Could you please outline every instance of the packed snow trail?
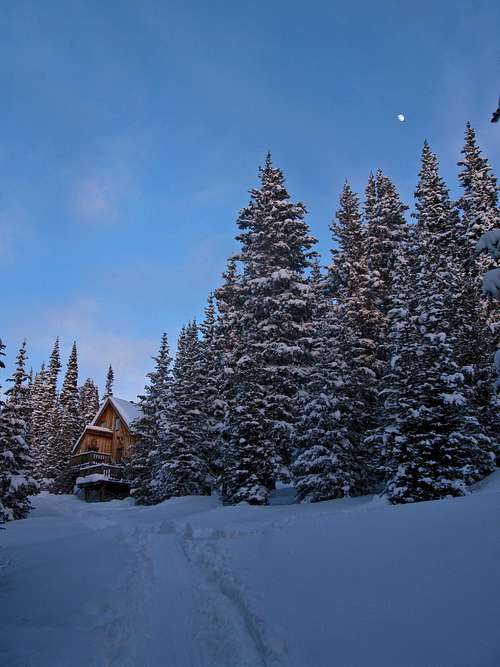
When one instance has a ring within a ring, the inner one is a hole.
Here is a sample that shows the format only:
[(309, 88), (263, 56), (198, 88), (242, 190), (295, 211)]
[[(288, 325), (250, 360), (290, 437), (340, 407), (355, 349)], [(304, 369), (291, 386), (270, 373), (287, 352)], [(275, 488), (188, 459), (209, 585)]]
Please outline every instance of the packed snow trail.
[(12, 667), (276, 667), (359, 667), (379, 665), (401, 667), (493, 667), (500, 664), (499, 620), (500, 616), (500, 475), (498, 471), (469, 497), (395, 507), (369, 497), (307, 505), (292, 505), (285, 489), (271, 507), (221, 507), (216, 498), (181, 498), (153, 507), (136, 507), (131, 500), (87, 505), (73, 496), (37, 496), (29, 519), (9, 524), (0, 534), (0, 665)]

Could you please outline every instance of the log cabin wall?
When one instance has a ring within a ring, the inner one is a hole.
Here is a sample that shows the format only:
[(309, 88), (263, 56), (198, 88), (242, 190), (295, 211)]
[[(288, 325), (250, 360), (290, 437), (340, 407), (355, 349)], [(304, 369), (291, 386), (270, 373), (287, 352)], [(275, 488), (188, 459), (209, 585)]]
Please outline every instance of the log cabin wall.
[(108, 404), (99, 419), (96, 423), (97, 426), (113, 429), (114, 419), (118, 416), (115, 410), (110, 403)]
[(130, 451), (130, 448), (134, 441), (134, 439), (120, 416), (116, 413), (113, 424), (112, 455), (115, 461), (119, 462), (123, 457), (127, 457)]
[(134, 437), (129, 431), (124, 421), (116, 410), (112, 404), (108, 404), (102, 414), (94, 425), (112, 430), (112, 434), (106, 435), (91, 431), (93, 427), (89, 426), (79, 445), (78, 450), (74, 453), (80, 453), (97, 448), (99, 452), (110, 454), (115, 462), (120, 462), (123, 457), (127, 457), (134, 442)]
[(95, 432), (90, 431), (86, 432), (79, 445), (78, 449), (75, 454), (83, 453), (84, 452), (94, 450), (101, 452), (101, 453), (112, 454), (112, 438), (101, 435)]

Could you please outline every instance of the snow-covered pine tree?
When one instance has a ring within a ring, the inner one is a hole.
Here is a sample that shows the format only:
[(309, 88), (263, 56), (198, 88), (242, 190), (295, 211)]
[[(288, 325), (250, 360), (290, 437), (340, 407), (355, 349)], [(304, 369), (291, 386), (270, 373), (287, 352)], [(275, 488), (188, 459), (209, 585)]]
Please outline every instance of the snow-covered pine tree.
[(468, 485), (479, 480), (493, 469), (492, 442), (481, 429), (469, 386), (465, 382), (457, 356), (458, 336), (454, 323), (455, 295), (459, 281), (459, 269), (449, 252), (454, 236), (456, 222), (446, 186), (439, 175), (437, 159), (426, 142), (424, 146), (416, 196), (415, 252), (411, 256), (411, 274), (407, 284), (413, 295), (409, 302), (410, 310), (406, 324), (400, 331), (393, 359), (394, 377), (392, 399), (392, 422), (387, 425), (386, 432), (392, 439), (388, 464), (389, 478), (387, 486), (388, 497), (394, 504), (441, 498), (448, 495), (463, 495)]
[(235, 257), (230, 257), (225, 271), (222, 276), (223, 284), (215, 290), (215, 295), (218, 315), (215, 323), (214, 340), (214, 345), (219, 364), (216, 370), (217, 375), (218, 401), (214, 406), (214, 412), (217, 423), (217, 429), (219, 433), (218, 456), (214, 472), (218, 472), (219, 482), (222, 483), (222, 475), (226, 465), (227, 444), (229, 440), (229, 421), (230, 408), (234, 403), (235, 390), (234, 377), (235, 352), (237, 348), (237, 338), (238, 326), (236, 302), (238, 279)]
[(221, 471), (221, 442), (224, 425), (226, 404), (221, 393), (224, 383), (224, 369), (222, 365), (224, 352), (224, 346), (218, 331), (218, 323), (216, 317), (214, 295), (210, 292), (205, 313), (205, 317), (199, 328), (202, 335), (201, 346), (201, 354), (200, 381), (203, 387), (204, 395), (203, 399), (206, 429), (205, 456), (210, 473), (217, 477)]
[(194, 321), (181, 330), (178, 342), (178, 347), (173, 371), (172, 404), (168, 414), (168, 428), (165, 440), (165, 453), (160, 471), (155, 479), (159, 491), (164, 498), (189, 495), (206, 495), (210, 493), (208, 469), (205, 457), (206, 429), (203, 410), (203, 388), (200, 384), (199, 370), (201, 366), (201, 344), (198, 338), (198, 327)]
[(379, 457), (380, 449), (376, 446), (377, 434), (382, 416), (380, 394), (383, 389), (382, 382), (387, 357), (390, 299), (394, 278), (394, 266), (408, 232), (404, 214), (407, 208), (401, 201), (391, 180), (379, 170), (375, 176), (370, 174), (365, 194), (364, 224), (362, 224), (358, 197), (345, 182), (336, 216), (330, 227), (336, 247), (332, 250), (332, 263), (329, 268), (328, 281), (330, 292), (338, 318), (345, 332), (343, 356), (350, 359), (350, 382), (353, 390), (351, 394), (357, 405), (357, 421), (358, 443), (355, 447), (357, 454), (371, 472), (366, 479), (369, 486), (377, 482), (380, 465)]
[(109, 397), (113, 395), (114, 372), (112, 366), (110, 365), (107, 372), (106, 379), (105, 390), (103, 396), (103, 400), (105, 400)]
[(335, 295), (335, 299), (343, 303), (349, 300), (358, 301), (357, 291), (359, 287), (359, 276), (367, 273), (367, 254), (365, 238), (365, 230), (362, 224), (360, 210), (359, 198), (352, 190), (347, 180), (343, 186), (338, 209), (335, 215), (335, 219), (331, 222), (330, 227), (335, 245), (331, 250), (332, 262), (328, 269), (328, 280), (331, 293)]
[(51, 450), (51, 443), (56, 436), (52, 427), (52, 419), (54, 411), (58, 408), (58, 380), (61, 367), (59, 339), (57, 336), (51, 353), (47, 370), (43, 363), (40, 372), (36, 374), (31, 390), (31, 405), (32, 409), (31, 432), (31, 445), (34, 462), (34, 474), (41, 488), (45, 488), (52, 480), (49, 470), (53, 465), (54, 454)]
[(216, 338), (220, 339), (220, 347), (230, 361), (234, 352), (237, 348), (238, 327), (237, 302), (239, 278), (237, 270), (237, 260), (235, 256), (231, 256), (228, 260), (225, 272), (222, 274), (223, 284), (215, 290), (215, 295), (218, 315), (216, 323)]
[(300, 417), (297, 429), (297, 455), (292, 467), (294, 482), (299, 500), (312, 502), (359, 494), (361, 487), (355, 449), (357, 438), (353, 436), (353, 428), (355, 407), (348, 392), (352, 382), (350, 365), (343, 355), (343, 333), (337, 310), (326, 296), (318, 264), (313, 267), (311, 278), (315, 307), (314, 311), (313, 362), (304, 387), (296, 403)]
[[(369, 283), (368, 254), (365, 235), (366, 231), (361, 220), (359, 199), (346, 181), (343, 188), (338, 209), (330, 227), (335, 245), (331, 252), (332, 262), (328, 270), (328, 287), (338, 318), (350, 333), (348, 346), (343, 350), (344, 357), (350, 359), (353, 369), (351, 381), (357, 388), (356, 394), (358, 402), (357, 418), (359, 439), (372, 427), (378, 389), (377, 376), (373, 368), (374, 346), (372, 337), (373, 304), (370, 296)], [(369, 184), (375, 186), (375, 181), (371, 177)]]
[(36, 375), (31, 388), (31, 407), (32, 411), (31, 426), (31, 447), (34, 460), (34, 474), (42, 489), (50, 483), (50, 478), (48, 474), (49, 459), (53, 461), (53, 456), (50, 450), (49, 443), (54, 437), (51, 427), (52, 414), (58, 404), (58, 380), (61, 367), (59, 338), (56, 338), (50, 357), (48, 368), (43, 364), (40, 370)]
[(249, 356), (239, 358), (234, 377), (234, 402), (229, 406), (228, 429), (228, 440), (224, 449), (224, 465), (222, 479), (222, 494), (225, 501), (234, 504), (245, 501), (251, 504), (268, 504), (270, 491), (275, 487), (276, 467), (275, 443), (272, 439), (273, 424), (268, 415), (265, 386), (260, 385), (257, 379), (260, 368), (256, 367), (256, 358)]
[(31, 421), (30, 425), (31, 435), (31, 446), (34, 463), (34, 476), (42, 488), (46, 485), (44, 484), (48, 451), (47, 434), (48, 422), (50, 418), (50, 401), (49, 403), (50, 392), (48, 386), (48, 373), (43, 362), (40, 370), (36, 373), (30, 390), (31, 410)]
[(155, 363), (154, 370), (148, 374), (148, 383), (139, 401), (141, 416), (134, 422), (133, 427), (136, 439), (127, 467), (126, 474), (130, 481), (131, 494), (139, 504), (154, 504), (161, 501), (166, 497), (160, 485), (158, 476), (166, 454), (165, 449), (168, 426), (168, 415), (171, 408), (172, 394), (171, 359), (168, 342), (167, 334), (163, 333), (158, 354), (153, 359)]
[[(383, 456), (384, 446), (379, 436), (385, 429), (384, 403), (387, 386), (388, 361), (391, 351), (390, 325), (394, 325), (394, 299), (397, 295), (398, 272), (408, 239), (409, 228), (404, 215), (409, 207), (402, 203), (396, 188), (390, 179), (379, 170), (369, 180), (365, 210), (368, 277), (364, 298), (370, 305), (368, 315), (368, 339), (374, 343), (371, 365), (376, 377), (376, 394), (375, 401), (372, 405), (371, 429), (366, 433), (362, 449), (365, 453), (371, 485), (375, 489), (380, 483), (385, 463)], [(396, 313), (400, 312), (396, 302)]]
[(84, 383), (79, 389), (79, 412), (81, 419), (80, 431), (82, 430), (89, 424), (90, 424), (96, 415), (99, 409), (99, 396), (98, 387), (91, 378), (87, 378)]
[[(463, 193), (458, 203), (461, 210), (465, 236), (469, 244), (468, 251), (472, 256), (476, 245), (482, 235), (498, 225), (500, 214), (497, 203), (498, 197), (497, 180), (487, 159), (483, 155), (477, 143), (474, 129), (468, 121), (466, 126), (465, 143), (462, 152), (463, 158), (457, 163), (462, 169), (459, 175), (459, 182), (463, 189)], [(492, 266), (491, 259), (486, 255), (479, 255), (476, 260), (475, 267), (478, 275), (482, 275)]]
[(306, 210), (303, 204), (291, 202), (281, 170), (273, 166), (268, 154), (264, 167), (260, 169), (261, 186), (251, 191), (251, 202), (241, 211), (237, 223), (241, 233), (237, 237), (242, 246), (238, 259), (243, 264), (243, 272), (236, 289), (237, 301), (237, 347), (234, 354), (234, 376), (235, 397), (230, 416), (229, 437), (223, 486), (225, 502), (267, 503), (270, 491), (278, 478), (289, 478), (289, 468), (294, 446), (294, 428), (297, 417), (294, 411), (297, 396), (309, 366), (312, 331), (312, 291), (305, 272), (311, 266), (312, 248), (316, 242), (304, 220)]
[(474, 129), (467, 122), (464, 146), (462, 152), (463, 157), (458, 164), (462, 169), (458, 177), (464, 193), (457, 203), (462, 213), (453, 247), (462, 271), (462, 284), (457, 296), (457, 316), (462, 334), (460, 350), (463, 366), (468, 370), (467, 379), (472, 384), (481, 422), (486, 431), (497, 441), (497, 449), (500, 455), (500, 408), (499, 399), (493, 395), (491, 388), (494, 381), (494, 371), (491, 364), (491, 356), (500, 344), (500, 312), (494, 302), (479, 294), (483, 276), (493, 265), (493, 259), (486, 253), (477, 255), (472, 259), (476, 244), (482, 236), (500, 224), (500, 213), (497, 203), (497, 180), (488, 162), (478, 147)]
[(411, 317), (416, 305), (413, 285), (414, 279), (416, 249), (414, 241), (414, 226), (409, 229), (408, 238), (401, 245), (393, 267), (392, 284), (389, 299), (388, 321), (389, 325), (386, 342), (387, 359), (380, 385), (379, 396), (381, 415), (379, 424), (366, 439), (368, 448), (375, 451), (374, 461), (375, 465), (373, 479), (385, 484), (389, 476), (390, 463), (393, 459), (392, 450), (397, 434), (397, 418), (400, 408), (400, 402), (406, 379), (400, 368), (400, 356), (406, 344), (403, 337), (411, 322)]
[(61, 416), (61, 434), (51, 434), (53, 439), (57, 439), (59, 444), (57, 452), (50, 452), (49, 456), (53, 482), (50, 487), (52, 491), (60, 493), (69, 493), (73, 487), (67, 470), (72, 449), (81, 432), (81, 419), (79, 409), (78, 374), (78, 359), (76, 342), (74, 342), (71, 350), (60, 396)]
[(370, 311), (366, 314), (367, 338), (372, 344), (372, 354), (371, 367), (378, 379), (382, 376), (387, 356), (386, 345), (388, 326), (388, 313), (390, 306), (389, 298), (392, 290), (393, 268), (402, 243), (406, 239), (408, 230), (404, 212), (409, 208), (402, 203), (395, 187), (389, 178), (378, 169), (375, 177), (370, 174), (366, 192), (365, 215), (366, 232), (364, 237), (367, 257), (368, 278), (365, 290), (364, 301), (369, 304)]
[(49, 490), (59, 492), (69, 492), (72, 478), (66, 468), (66, 464), (69, 456), (68, 453), (66, 435), (64, 427), (64, 409), (60, 403), (57, 401), (48, 419), (46, 431), (46, 442), (47, 444), (43, 475), (44, 484)]
[[(475, 249), (476, 255), (487, 252), (497, 263), (500, 259), (500, 228), (495, 228), (482, 235), (477, 244)], [(482, 291), (493, 301), (500, 301), (500, 267), (490, 269), (483, 278), (482, 287)], [(493, 356), (493, 364), (495, 369), (496, 377), (493, 387), (494, 399), (498, 407), (497, 414), (500, 413), (500, 347), (498, 347)], [(497, 465), (500, 465), (500, 453), (497, 448)], [(499, 428), (496, 433), (496, 441), (498, 444), (498, 434), (500, 430)]]
[[(30, 418), (30, 408), (29, 391), (25, 369), (26, 355), (26, 345), (24, 341), (16, 360), (16, 369), (11, 379), (12, 385), (6, 392), (6, 401), (0, 408), (0, 522), (25, 518), (30, 509), (29, 495), (36, 493), (38, 486), (32, 475), (33, 465), (28, 439), (28, 425)], [(0, 354), (4, 346), (0, 343)]]
[(48, 390), (47, 402), (50, 407), (50, 411), (54, 410), (57, 400), (57, 390), (59, 375), (61, 368), (60, 353), (59, 338), (57, 337), (52, 350), (47, 371), (47, 392)]

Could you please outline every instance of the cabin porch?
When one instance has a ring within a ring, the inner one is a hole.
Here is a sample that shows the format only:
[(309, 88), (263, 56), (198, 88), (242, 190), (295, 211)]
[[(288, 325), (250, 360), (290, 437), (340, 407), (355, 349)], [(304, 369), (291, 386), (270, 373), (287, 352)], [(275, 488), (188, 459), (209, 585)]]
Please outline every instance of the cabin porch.
[(71, 458), (70, 465), (76, 476), (76, 486), (84, 492), (84, 497), (87, 502), (97, 502), (115, 499), (123, 499), (129, 495), (129, 485), (124, 476), (124, 466), (114, 460), (110, 454), (97, 451), (86, 451)]

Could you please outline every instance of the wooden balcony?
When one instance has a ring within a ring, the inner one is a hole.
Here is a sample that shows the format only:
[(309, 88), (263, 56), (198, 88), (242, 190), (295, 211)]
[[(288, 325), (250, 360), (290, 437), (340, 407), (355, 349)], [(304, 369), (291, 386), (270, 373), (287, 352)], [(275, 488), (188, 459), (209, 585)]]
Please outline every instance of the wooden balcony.
[(112, 458), (110, 454), (93, 451), (88, 451), (76, 455), (70, 458), (70, 466), (78, 468), (96, 465), (97, 464), (105, 464), (109, 465), (113, 463)]
[[(111, 481), (124, 482), (124, 473), (123, 466), (117, 465), (95, 464), (97, 465), (88, 466), (79, 469), (78, 474), (79, 479), (83, 480), (87, 477), (89, 477), (89, 483), (96, 480), (95, 475), (100, 475), (100, 481)], [(83, 481), (78, 484), (83, 484), (88, 482)]]
[[(88, 451), (74, 456), (70, 460), (70, 465), (74, 471), (79, 481), (77, 485), (93, 484), (98, 481), (103, 482), (118, 482), (122, 484), (127, 484), (124, 475), (124, 466), (114, 461), (110, 454), (93, 451)], [(89, 481), (84, 481), (87, 476)]]

